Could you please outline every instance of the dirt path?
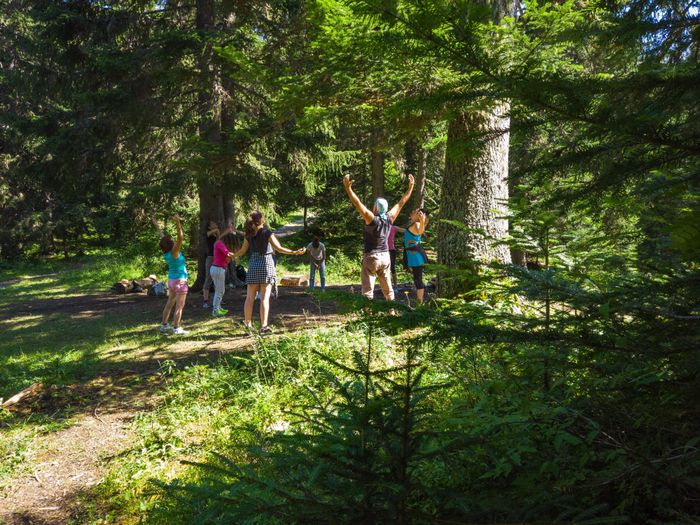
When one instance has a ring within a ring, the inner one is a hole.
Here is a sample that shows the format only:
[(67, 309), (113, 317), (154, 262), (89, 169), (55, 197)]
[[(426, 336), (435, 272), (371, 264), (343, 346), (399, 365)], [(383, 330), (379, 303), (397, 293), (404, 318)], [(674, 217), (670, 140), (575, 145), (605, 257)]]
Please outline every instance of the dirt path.
[[(165, 380), (158, 371), (163, 360), (173, 360), (180, 366), (192, 361), (214, 360), (227, 353), (248, 351), (255, 337), (246, 334), (238, 324), (245, 295), (245, 289), (226, 290), (225, 303), (230, 310), (229, 319), (221, 319), (221, 333), (203, 340), (199, 337), (190, 339), (170, 337), (159, 349), (137, 353), (127, 363), (113, 362), (83, 383), (45, 389), (34, 397), (21, 402), (14, 410), (27, 417), (34, 413), (66, 417), (65, 428), (45, 435), (35, 440), (30, 470), (19, 473), (0, 494), (0, 523), (7, 525), (32, 524), (60, 524), (80, 521), (81, 496), (101, 480), (108, 468), (109, 460), (128, 448), (132, 442), (131, 422), (138, 412), (151, 409), (157, 404)], [(0, 322), (8, 322), (15, 316), (34, 314), (45, 316), (59, 314), (81, 319), (109, 316), (127, 310), (153, 320), (153, 330), (157, 330), (159, 317), (165, 299), (140, 294), (118, 295), (108, 294), (95, 294), (86, 296), (29, 301), (0, 309)], [(277, 334), (341, 320), (332, 301), (318, 301), (301, 287), (279, 287), (279, 297), (271, 302), (271, 320)], [(194, 326), (198, 321), (210, 318), (210, 312), (202, 308), (200, 295), (194, 294), (188, 301), (183, 317), (184, 325)]]
[(0, 523), (13, 524), (55, 524), (66, 523), (74, 516), (80, 513), (80, 494), (100, 482), (107, 467), (107, 456), (112, 456), (126, 447), (133, 437), (129, 424), (134, 414), (129, 410), (102, 415), (98, 412), (78, 418), (75, 424), (64, 430), (50, 434), (43, 438), (35, 457), (33, 471), (13, 481), (10, 492), (0, 502)]
[[(283, 238), (287, 236), (292, 235), (300, 231), (304, 228), (304, 222), (303, 217), (295, 220), (290, 223), (284, 225), (274, 231), (275, 236), (279, 238)], [(315, 216), (312, 214), (307, 215), (307, 220), (310, 220)]]

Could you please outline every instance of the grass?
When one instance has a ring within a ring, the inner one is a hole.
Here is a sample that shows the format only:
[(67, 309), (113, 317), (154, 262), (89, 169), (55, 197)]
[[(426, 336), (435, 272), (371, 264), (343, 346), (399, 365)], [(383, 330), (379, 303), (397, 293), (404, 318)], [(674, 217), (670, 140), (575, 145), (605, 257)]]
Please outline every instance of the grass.
[[(99, 401), (104, 409), (116, 403), (130, 404), (136, 413), (133, 424), (138, 440), (111, 462), (105, 480), (86, 495), (82, 505), (86, 510), (78, 523), (137, 523), (143, 511), (154, 507), (152, 478), (167, 482), (177, 476), (197, 476), (196, 471), (180, 464), (183, 459), (203, 459), (211, 450), (226, 451), (234, 457), (245, 449), (248, 427), (264, 430), (284, 426), (287, 411), (308, 396), (308, 386), (322, 386), (322, 363), (313, 350), (322, 348), (330, 356), (346, 360), (353, 349), (365, 343), (361, 332), (335, 328), (319, 328), (258, 340), (253, 349), (242, 346), (236, 354), (222, 355), (216, 346), (223, 337), (229, 349), (243, 331), (230, 324), (204, 317), (187, 324), (191, 332), (185, 339), (162, 338), (156, 329), (163, 298), (133, 297), (127, 306), (114, 308), (111, 297), (88, 308), (70, 308), (65, 302), (98, 299), (120, 278), (139, 278), (154, 272), (163, 279), (163, 265), (158, 257), (127, 257), (107, 250), (64, 261), (23, 262), (3, 268), (3, 280), (19, 279), (0, 288), (0, 365), (0, 397), (6, 398), (37, 382), (47, 386), (45, 397), (19, 413), (0, 409), (0, 489), (23, 473), (30, 472), (46, 435), (74, 424)], [(329, 242), (328, 285), (357, 283), (360, 265), (358, 253), (347, 254)], [(136, 376), (119, 390), (119, 399), (106, 397), (95, 385), (98, 378), (117, 376), (126, 371)], [(280, 256), (278, 275), (307, 273), (306, 257)], [(284, 244), (293, 248), (309, 243), (303, 231), (285, 239)], [(158, 401), (156, 408), (141, 408), (143, 391)], [(138, 378), (141, 373), (156, 374), (156, 381)], [(389, 338), (378, 343), (390, 349)], [(41, 304), (44, 310), (31, 311)]]
[[(162, 264), (157, 257), (121, 257), (112, 252), (105, 251), (74, 259), (33, 263), (25, 262), (3, 267), (3, 279), (20, 279), (0, 289), (0, 329), (5, 337), (0, 338), (0, 397), (7, 398), (37, 382), (47, 386), (88, 385), (96, 378), (121, 370), (175, 372), (191, 379), (218, 360), (218, 351), (201, 351), (223, 337), (236, 337), (241, 332), (230, 323), (222, 324), (208, 318), (191, 323), (191, 333), (176, 343), (159, 335), (155, 329), (162, 306), (162, 299), (142, 297), (132, 305), (116, 309), (109, 303), (96, 305), (93, 311), (80, 309), (80, 314), (60, 306), (68, 299), (105, 293), (118, 278), (138, 278), (153, 272), (162, 276)], [(0, 409), (0, 487), (18, 473), (30, 469), (34, 452), (45, 434), (62, 428), (83, 411), (85, 403), (95, 403), (94, 399), (78, 399), (66, 404), (50, 395), (49, 408), (36, 407), (30, 417)], [(205, 404), (189, 407), (183, 402), (180, 418), (191, 417), (198, 421), (189, 426), (183, 424), (182, 429), (206, 428), (201, 422), (211, 408)], [(234, 366), (228, 360), (211, 374), (225, 377), (224, 371)], [(144, 446), (156, 439), (144, 430)], [(30, 312), (39, 302), (47, 308), (36, 313)], [(187, 374), (179, 369), (183, 366), (193, 366)], [(299, 271), (293, 266), (279, 271)], [(137, 421), (151, 420), (142, 415)], [(153, 425), (142, 423), (155, 432)], [(255, 412), (265, 412), (258, 407)]]
[[(23, 263), (8, 274), (19, 277), (45, 276), (13, 283), (0, 290), (0, 328), (4, 336), (0, 339), (0, 398), (7, 398), (35, 383), (43, 383), (46, 387), (87, 384), (99, 375), (107, 375), (116, 370), (157, 370), (161, 361), (187, 356), (186, 348), (173, 347), (172, 341), (160, 336), (155, 329), (162, 307), (162, 299), (142, 297), (132, 305), (114, 310), (109, 298), (78, 314), (61, 306), (67, 298), (103, 293), (120, 277), (138, 277), (157, 269), (159, 261), (140, 258), (123, 259), (105, 253), (84, 257), (77, 261), (42, 263), (33, 266)], [(59, 429), (57, 422), (65, 421), (81, 408), (81, 402), (95, 402), (91, 398), (67, 403), (51, 398), (44, 403), (58, 406), (55, 414), (49, 415), (46, 411), (54, 412), (53, 408), (35, 410), (29, 418), (0, 409), (0, 486), (15, 472), (24, 468), (38, 439), (43, 433)], [(235, 333), (234, 327), (228, 323), (224, 329), (213, 320), (207, 319), (194, 325), (183, 344), (202, 347), (222, 336)], [(38, 300), (46, 309), (31, 314), (26, 307), (36, 305)], [(52, 270), (52, 275), (45, 275), (46, 270)]]
[[(361, 348), (365, 340), (363, 329), (349, 331), (339, 328), (320, 328), (270, 340), (259, 338), (252, 352), (223, 358), (209, 365), (193, 365), (172, 369), (162, 404), (154, 411), (139, 414), (133, 425), (139, 440), (113, 463), (109, 475), (90, 497), (88, 522), (102, 516), (106, 524), (117, 518), (122, 522), (158, 523), (161, 517), (149, 514), (162, 504), (161, 499), (152, 497), (154, 480), (166, 483), (176, 478), (186, 481), (196, 481), (202, 474), (197, 467), (182, 465), (183, 460), (205, 461), (212, 452), (222, 453), (238, 461), (250, 461), (245, 449), (255, 443), (251, 440), (256, 430), (267, 434), (285, 430), (295, 407), (309, 400), (310, 392), (323, 396), (329, 379), (321, 372), (327, 365), (313, 350), (321, 348), (326, 356), (350, 364), (351, 350)], [(388, 365), (395, 356), (390, 338), (380, 337), (374, 342)], [(170, 517), (168, 523), (188, 523), (188, 517), (180, 517), (181, 521), (175, 521)]]

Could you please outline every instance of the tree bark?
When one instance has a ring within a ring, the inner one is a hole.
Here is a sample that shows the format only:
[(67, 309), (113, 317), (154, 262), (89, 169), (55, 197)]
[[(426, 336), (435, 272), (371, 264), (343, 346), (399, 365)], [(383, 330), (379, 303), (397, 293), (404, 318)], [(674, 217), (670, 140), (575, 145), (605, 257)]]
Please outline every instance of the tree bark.
[(370, 156), (372, 177), (373, 201), (377, 198), (384, 197), (384, 186), (385, 182), (384, 173), (384, 153), (376, 148), (379, 141), (379, 131), (373, 131), (371, 135), (370, 142), (371, 151)]
[[(526, 267), (527, 265), (527, 255), (525, 251), (521, 249), (515, 247), (511, 247), (510, 252), (512, 263), (519, 266)], [(517, 189), (516, 182), (512, 176), (508, 177), (509, 196), (511, 199), (515, 196), (518, 191)], [(509, 224), (509, 231), (513, 232), (512, 231), (513, 224)]]
[[(452, 269), (462, 268), (475, 272), (479, 266), (495, 260), (504, 263), (511, 263), (509, 247), (495, 242), (506, 237), (508, 233), (507, 206), (508, 196), (509, 106), (506, 102), (496, 102), (489, 109), (459, 114), (449, 125), (447, 142), (446, 163), (442, 186), (441, 209), (441, 219), (462, 222), (469, 230), (441, 222), (438, 228), (438, 262)], [(438, 291), (441, 296), (449, 296), (470, 289), (469, 280), (441, 273), (438, 277)]]
[[(201, 112), (199, 127), (199, 136), (204, 143), (217, 144), (221, 143), (221, 102), (220, 97), (217, 93), (218, 82), (218, 74), (214, 59), (212, 44), (206, 38), (208, 33), (215, 29), (215, 12), (213, 0), (197, 0), (196, 29), (206, 39), (199, 59), (199, 67), (203, 87), (199, 97)], [(192, 291), (200, 291), (205, 279), (207, 250), (206, 237), (207, 225), (209, 220), (214, 220), (223, 225), (224, 211), (223, 197), (219, 182), (220, 178), (212, 171), (199, 174), (199, 236), (197, 250), (198, 260), (197, 277), (192, 287)]]
[(414, 175), (415, 181), (414, 191), (410, 202), (409, 209), (411, 210), (424, 207), (425, 199), (426, 175), (426, 156), (425, 151), (422, 146), (418, 141), (412, 139), (406, 142), (404, 150), (405, 154), (405, 161), (406, 173)]

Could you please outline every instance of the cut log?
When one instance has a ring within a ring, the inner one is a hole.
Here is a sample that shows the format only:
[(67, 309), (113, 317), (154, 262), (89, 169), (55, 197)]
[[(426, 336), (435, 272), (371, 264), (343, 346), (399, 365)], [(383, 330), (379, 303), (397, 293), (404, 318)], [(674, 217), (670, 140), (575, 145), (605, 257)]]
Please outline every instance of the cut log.
[(26, 397), (34, 396), (44, 391), (44, 387), (43, 383), (36, 383), (19, 392), (5, 401), (0, 405), (5, 408), (16, 404)]
[(308, 276), (302, 275), (291, 275), (289, 276), (283, 276), (281, 279), (279, 284), (282, 286), (304, 286), (308, 285)]
[(154, 276), (150, 276), (146, 278), (133, 281), (134, 282), (140, 286), (145, 289), (150, 289), (157, 281)]

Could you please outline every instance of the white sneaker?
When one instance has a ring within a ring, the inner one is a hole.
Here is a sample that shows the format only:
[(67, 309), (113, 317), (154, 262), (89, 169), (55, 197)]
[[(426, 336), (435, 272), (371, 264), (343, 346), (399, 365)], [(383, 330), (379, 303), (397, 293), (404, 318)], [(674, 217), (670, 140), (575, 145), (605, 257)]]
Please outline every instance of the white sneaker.
[(163, 334), (170, 333), (173, 331), (173, 327), (168, 323), (169, 324), (161, 324), (160, 329), (160, 333)]
[(172, 329), (172, 333), (175, 335), (185, 335), (189, 333), (189, 332), (185, 330), (181, 327), (177, 327)]

